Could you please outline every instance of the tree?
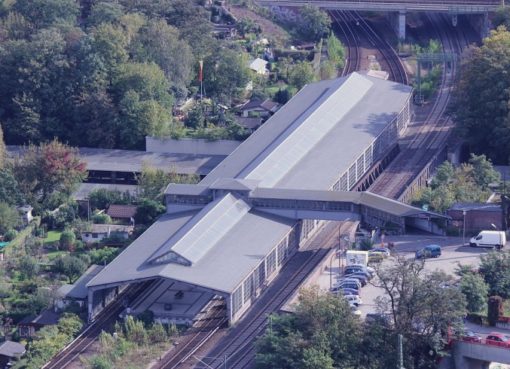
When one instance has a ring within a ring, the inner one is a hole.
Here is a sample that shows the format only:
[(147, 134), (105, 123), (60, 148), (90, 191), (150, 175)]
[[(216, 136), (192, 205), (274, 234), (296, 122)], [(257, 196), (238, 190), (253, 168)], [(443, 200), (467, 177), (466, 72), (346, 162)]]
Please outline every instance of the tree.
[(61, 233), (60, 237), (59, 242), (61, 249), (71, 251), (73, 250), (76, 242), (76, 237), (73, 231), (69, 230), (66, 230)]
[(310, 83), (314, 81), (315, 75), (312, 66), (307, 62), (301, 62), (293, 66), (289, 74), (289, 83), (294, 86), (299, 90), (305, 86), (305, 85)]
[(141, 197), (152, 200), (157, 201), (161, 201), (163, 192), (166, 187), (170, 182), (170, 178), (163, 170), (154, 168), (147, 165), (143, 165), (141, 173), (137, 178), (137, 183), (139, 187), (139, 193)]
[(336, 68), (343, 68), (345, 61), (345, 47), (332, 32), (326, 41), (328, 57), (329, 61), (333, 63)]
[(320, 64), (320, 74), (321, 80), (325, 80), (330, 79), (337, 77), (337, 70), (334, 64), (330, 61), (325, 61)]
[(117, 204), (126, 205), (131, 203), (133, 199), (131, 194), (128, 192), (122, 192), (118, 190), (110, 190), (102, 188), (90, 192), (89, 198), (91, 210), (95, 210), (97, 209), (101, 210), (106, 209), (112, 204)]
[(32, 257), (28, 256), (24, 256), (19, 259), (19, 261), (18, 268), (20, 272), (25, 279), (31, 279), (36, 276), (39, 272), (39, 265), (36, 259)]
[(203, 111), (203, 107), (199, 105), (197, 105), (191, 109), (188, 113), (184, 122), (187, 127), (195, 129), (201, 128), (205, 127), (206, 122), (205, 121), (205, 116)]
[(77, 2), (73, 0), (17, 0), (14, 5), (14, 9), (20, 13), (39, 28), (47, 27), (61, 23), (74, 24), (79, 14), (79, 6)]
[(472, 152), (483, 153), (495, 163), (507, 163), (510, 157), (510, 148), (508, 144), (510, 140), (509, 107), (509, 97), (507, 92), (510, 87), (510, 77), (506, 74), (510, 67), (510, 33), (504, 27), (500, 27), (496, 30), (492, 31), (490, 37), (484, 39), (482, 47), (472, 47), (464, 57), (461, 69), (461, 78), (455, 89), (455, 102), (453, 110), (461, 134), (470, 145)]
[(16, 209), (3, 202), (0, 202), (0, 234), (4, 234), (9, 230), (14, 228), (20, 224), (20, 217)]
[(510, 28), (510, 7), (506, 6), (502, 6), (501, 8), (496, 11), (492, 20), (493, 25), (497, 28), (500, 26), (504, 26), (508, 31)]
[(72, 283), (87, 269), (87, 264), (83, 260), (79, 258), (74, 256), (69, 256), (68, 255), (57, 258), (54, 263), (54, 270), (58, 273), (60, 273), (68, 277), (70, 283)]
[(295, 314), (272, 317), (270, 329), (257, 341), (256, 369), (318, 368), (349, 367), (356, 362), (356, 356), (354, 348), (359, 344), (360, 323), (351, 312), (346, 300), (338, 298), (329, 294), (322, 293), (317, 289), (301, 290)]
[(190, 79), (193, 65), (193, 57), (192, 52), (188, 44), (180, 38), (180, 33), (176, 28), (169, 25), (163, 20), (150, 21), (141, 31), (136, 42), (137, 58), (142, 62), (154, 62), (162, 69), (173, 91), (180, 97), (185, 97), (187, 92), (187, 85)]
[(398, 257), (393, 265), (380, 268), (376, 271), (379, 281), (377, 285), (383, 289), (385, 293), (377, 299), (378, 310), (391, 315), (395, 331), (403, 335), (405, 342), (405, 368), (420, 368), (435, 367), (435, 355), (429, 355), (430, 350), (436, 354), (441, 353), (446, 343), (446, 333), (450, 327), (459, 327), (465, 314), (466, 301), (459, 289), (451, 286), (453, 278), (441, 272), (425, 273), (423, 262)]
[(314, 6), (308, 5), (300, 9), (301, 20), (299, 23), (299, 33), (304, 37), (309, 40), (313, 41), (317, 41), (329, 32), (329, 28), (331, 24), (331, 20), (326, 12)]
[(467, 302), (467, 308), (469, 312), (476, 313), (481, 312), (486, 307), (488, 295), (488, 287), (481, 275), (473, 273), (467, 273), (462, 276), (460, 287), (461, 290), (464, 295)]
[(10, 169), (5, 168), (0, 170), (0, 203), (6, 203), (12, 206), (17, 205), (23, 204), (23, 196), (20, 190), (17, 182), (12, 173)]
[(485, 155), (479, 155), (471, 154), (469, 162), (472, 168), (472, 177), (475, 183), (484, 191), (489, 189), (489, 185), (494, 183), (498, 184), (501, 179), (500, 174), (493, 167), (490, 159), (488, 160)]
[(38, 146), (31, 145), (27, 148), (23, 155), (18, 158), (14, 164), (13, 171), (15, 177), (26, 199), (33, 205), (37, 202), (44, 207), (49, 206), (53, 208), (68, 199), (79, 183), (81, 183), (86, 176), (86, 167), (84, 162), (80, 161), (77, 150), (55, 140)]
[(124, 13), (124, 9), (122, 5), (117, 3), (113, 3), (108, 1), (101, 1), (92, 5), (90, 14), (87, 18), (87, 23), (91, 26), (97, 26), (102, 23), (106, 23), (115, 24), (119, 22)]
[(135, 216), (135, 220), (137, 223), (150, 225), (161, 215), (165, 212), (165, 206), (162, 204), (160, 202), (148, 199), (144, 199), (138, 204)]
[(479, 156), (472, 154), (468, 164), (463, 164), (456, 168), (449, 162), (445, 162), (439, 166), (429, 188), (422, 190), (418, 195), (414, 202), (418, 205), (428, 204), (436, 211), (443, 212), (452, 206), (456, 202), (477, 202), (484, 201), (490, 194), (489, 184), (499, 182), (500, 176), (498, 172), (493, 169), (492, 164), (483, 154)]
[(485, 281), (488, 285), (490, 290), (490, 295), (497, 295), (503, 298), (510, 298), (510, 254), (509, 250), (504, 252), (491, 252), (481, 256), (481, 260), (479, 270), (483, 276)]
[(170, 113), (173, 103), (173, 98), (168, 92), (169, 86), (162, 70), (156, 64), (126, 63), (118, 67), (118, 72), (113, 87), (120, 109), (119, 120), (120, 118), (119, 137), (125, 148), (137, 148), (143, 146), (145, 135), (162, 136), (167, 132), (171, 117)]
[(230, 104), (232, 99), (239, 95), (240, 91), (244, 89), (249, 80), (247, 64), (247, 57), (242, 51), (223, 48), (218, 48), (209, 56), (204, 59), (204, 83), (205, 89), (208, 95), (216, 99), (220, 102)]

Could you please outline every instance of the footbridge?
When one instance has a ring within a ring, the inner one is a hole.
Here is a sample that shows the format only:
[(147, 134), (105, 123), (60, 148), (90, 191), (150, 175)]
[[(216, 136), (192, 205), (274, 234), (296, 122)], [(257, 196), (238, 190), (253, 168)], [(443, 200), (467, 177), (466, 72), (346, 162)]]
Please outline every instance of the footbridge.
[(289, 7), (300, 7), (311, 5), (327, 10), (364, 11), (372, 11), (389, 12), (391, 19), (400, 39), (405, 39), (406, 12), (434, 12), (447, 13), (455, 17), (460, 14), (472, 14), (484, 16), (484, 23), (487, 23), (487, 14), (496, 10), (505, 4), (505, 0), (429, 0), (425, 1), (411, 0), (360, 0), (356, 1), (350, 0), (257, 0), (258, 4), (263, 6), (284, 8)]
[(455, 367), (457, 369), (488, 369), (491, 363), (498, 363), (510, 365), (510, 348), (489, 345), (481, 343), (463, 342), (459, 341), (454, 344), (453, 351), (453, 356)]

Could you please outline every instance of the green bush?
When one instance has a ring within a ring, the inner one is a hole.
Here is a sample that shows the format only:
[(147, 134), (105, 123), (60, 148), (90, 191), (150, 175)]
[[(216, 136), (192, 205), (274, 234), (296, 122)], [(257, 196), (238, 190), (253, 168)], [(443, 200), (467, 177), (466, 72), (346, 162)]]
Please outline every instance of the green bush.
[(92, 219), (93, 223), (98, 224), (110, 224), (112, 221), (110, 216), (106, 214), (102, 213), (98, 214), (96, 214), (92, 216)]
[(18, 232), (14, 229), (9, 229), (4, 235), (4, 241), (11, 241), (15, 239), (18, 234)]
[(89, 364), (91, 369), (114, 369), (114, 366), (112, 362), (107, 357), (101, 356), (95, 356), (90, 360)]
[(69, 251), (73, 250), (76, 242), (76, 237), (73, 231), (69, 230), (66, 230), (61, 233), (60, 237), (59, 242), (60, 247), (64, 250), (69, 250)]

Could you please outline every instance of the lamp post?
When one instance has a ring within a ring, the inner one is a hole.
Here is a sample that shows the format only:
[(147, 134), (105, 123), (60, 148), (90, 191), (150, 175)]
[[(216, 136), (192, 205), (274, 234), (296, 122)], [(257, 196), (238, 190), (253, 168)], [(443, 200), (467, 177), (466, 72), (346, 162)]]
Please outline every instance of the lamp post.
[(466, 210), (462, 210), (463, 218), (463, 246), (465, 246), (465, 228), (466, 230), (465, 222)]

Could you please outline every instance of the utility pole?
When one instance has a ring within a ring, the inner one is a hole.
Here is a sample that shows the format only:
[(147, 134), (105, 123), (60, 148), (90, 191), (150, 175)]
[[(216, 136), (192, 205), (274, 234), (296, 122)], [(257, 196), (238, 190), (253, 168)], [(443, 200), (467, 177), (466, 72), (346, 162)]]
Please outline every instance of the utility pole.
[(398, 364), (397, 369), (405, 369), (403, 365), (403, 338), (401, 334), (398, 334)]

